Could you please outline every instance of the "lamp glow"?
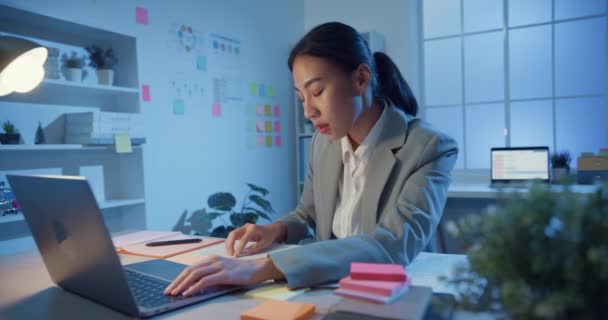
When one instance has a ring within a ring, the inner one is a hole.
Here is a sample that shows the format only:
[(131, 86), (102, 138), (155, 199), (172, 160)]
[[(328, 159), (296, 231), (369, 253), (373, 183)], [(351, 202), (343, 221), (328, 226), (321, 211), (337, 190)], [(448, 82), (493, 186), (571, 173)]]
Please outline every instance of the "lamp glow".
[(30, 91), (38, 85), (44, 79), (44, 70), (43, 66), (48, 54), (47, 49), (31, 41), (14, 37), (0, 37), (0, 96), (7, 95), (13, 92), (24, 93)]

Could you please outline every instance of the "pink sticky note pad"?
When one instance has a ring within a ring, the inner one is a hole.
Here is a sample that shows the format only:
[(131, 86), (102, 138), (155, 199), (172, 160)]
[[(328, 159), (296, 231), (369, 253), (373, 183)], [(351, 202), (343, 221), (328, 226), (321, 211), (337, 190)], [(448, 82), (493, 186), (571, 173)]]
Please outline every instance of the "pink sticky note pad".
[(215, 117), (220, 117), (221, 115), (221, 105), (218, 103), (214, 103), (212, 107), (212, 115)]
[(257, 139), (257, 142), (258, 146), (263, 146), (264, 144), (264, 137), (261, 135), (259, 135)]
[(148, 23), (148, 12), (146, 8), (138, 7), (136, 7), (136, 23), (138, 24), (147, 25)]
[(150, 93), (150, 89), (149, 85), (143, 85), (142, 88), (142, 97), (143, 101), (149, 101), (151, 100)]
[(281, 136), (275, 136), (275, 146), (280, 147), (281, 145), (282, 139), (281, 141)]
[(406, 281), (388, 281), (366, 280), (356, 280), (349, 277), (345, 277), (339, 281), (339, 287), (343, 289), (353, 290), (367, 293), (372, 294), (376, 294), (384, 296), (391, 296), (399, 291), (409, 283)]
[(256, 114), (260, 116), (262, 116), (264, 112), (263, 107), (262, 105), (257, 105), (256, 110)]
[(280, 132), (281, 130), (281, 125), (279, 121), (275, 121), (274, 124), (274, 131), (276, 132)]
[(274, 109), (274, 115), (277, 117), (281, 116), (280, 115), (280, 108), (279, 106), (275, 106)]
[(367, 263), (362, 263), (355, 262), (351, 263), (350, 276), (352, 279), (367, 280), (397, 281), (405, 281), (407, 278), (404, 267), (398, 264), (389, 264)]

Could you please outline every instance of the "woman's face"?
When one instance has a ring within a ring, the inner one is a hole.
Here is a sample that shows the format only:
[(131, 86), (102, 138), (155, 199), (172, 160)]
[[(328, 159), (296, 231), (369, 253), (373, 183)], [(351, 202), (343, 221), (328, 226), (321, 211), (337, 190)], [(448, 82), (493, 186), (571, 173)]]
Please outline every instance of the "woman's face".
[(303, 105), (304, 116), (311, 121), (321, 134), (325, 135), (332, 140), (340, 139), (348, 134), (353, 127), (362, 110), (362, 101), (361, 90), (354, 72), (350, 74), (344, 72), (336, 66), (322, 58), (304, 55), (296, 57), (293, 63), (292, 72), (296, 92)]

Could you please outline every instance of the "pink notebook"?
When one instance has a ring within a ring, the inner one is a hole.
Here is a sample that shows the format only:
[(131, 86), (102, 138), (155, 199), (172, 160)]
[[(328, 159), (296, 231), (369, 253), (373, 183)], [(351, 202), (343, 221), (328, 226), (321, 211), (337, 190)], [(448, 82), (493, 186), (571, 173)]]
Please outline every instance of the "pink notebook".
[(394, 281), (405, 281), (407, 278), (404, 266), (397, 264), (389, 264), (369, 263), (351, 262), (350, 276), (352, 279), (359, 280), (371, 280)]
[(407, 286), (407, 282), (397, 281), (389, 281), (367, 280), (356, 280), (349, 277), (345, 277), (339, 281), (339, 287), (342, 289), (353, 290), (361, 292), (385, 296), (390, 296), (401, 290), (403, 286)]

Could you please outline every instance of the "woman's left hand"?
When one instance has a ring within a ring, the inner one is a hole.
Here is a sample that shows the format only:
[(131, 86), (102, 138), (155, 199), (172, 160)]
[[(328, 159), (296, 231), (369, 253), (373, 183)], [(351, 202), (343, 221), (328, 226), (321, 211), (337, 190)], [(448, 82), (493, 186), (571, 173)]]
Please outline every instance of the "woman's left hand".
[(223, 284), (232, 285), (252, 285), (267, 280), (283, 278), (283, 274), (279, 271), (269, 258), (263, 258), (255, 260), (249, 260), (218, 256), (211, 256), (204, 258), (199, 262), (184, 269), (178, 277), (165, 289), (164, 293), (168, 295), (177, 295), (183, 292), (183, 296), (188, 296), (193, 295), (210, 286)]

